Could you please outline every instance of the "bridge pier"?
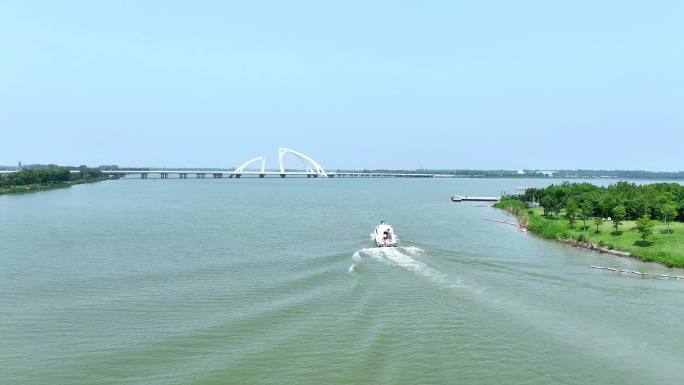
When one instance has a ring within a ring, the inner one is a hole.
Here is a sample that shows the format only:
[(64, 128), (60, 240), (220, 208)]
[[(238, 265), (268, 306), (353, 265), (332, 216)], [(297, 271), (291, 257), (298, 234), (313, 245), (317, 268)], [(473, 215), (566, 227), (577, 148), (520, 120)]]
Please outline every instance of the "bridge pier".
[(259, 178), (264, 178), (265, 176), (265, 174), (261, 173), (263, 174), (259, 174)]
[(160, 178), (163, 179), (168, 179), (168, 173), (160, 173)]
[(222, 178), (223, 176), (223, 174), (221, 173), (213, 173), (213, 178)]
[(147, 173), (141, 173), (140, 176), (141, 174), (141, 179), (147, 179), (148, 175)]
[(285, 178), (286, 176), (286, 174), (285, 173), (281, 173), (280, 176), (281, 178)]
[(179, 173), (179, 179), (187, 179), (187, 173)]
[(203, 173), (197, 173), (196, 176), (196, 178), (205, 178), (205, 174)]

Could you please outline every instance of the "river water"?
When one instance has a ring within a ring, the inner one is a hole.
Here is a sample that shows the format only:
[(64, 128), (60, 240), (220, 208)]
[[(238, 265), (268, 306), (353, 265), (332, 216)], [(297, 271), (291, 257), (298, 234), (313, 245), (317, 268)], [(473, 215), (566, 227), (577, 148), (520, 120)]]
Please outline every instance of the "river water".
[[(244, 179), (236, 180), (131, 180), (111, 181), (19, 196), (0, 196), (0, 384), (361, 384), (680, 384), (684, 382), (684, 280), (639, 277), (587, 268), (591, 265), (682, 275), (684, 271), (576, 249), (519, 232), (515, 227), (482, 220), (487, 217), (510, 220), (505, 213), (478, 203), (451, 203), (451, 194), (495, 195), (521, 185), (545, 185), (546, 180), (466, 179)], [(373, 249), (369, 234), (381, 218), (395, 227), (401, 248)]]

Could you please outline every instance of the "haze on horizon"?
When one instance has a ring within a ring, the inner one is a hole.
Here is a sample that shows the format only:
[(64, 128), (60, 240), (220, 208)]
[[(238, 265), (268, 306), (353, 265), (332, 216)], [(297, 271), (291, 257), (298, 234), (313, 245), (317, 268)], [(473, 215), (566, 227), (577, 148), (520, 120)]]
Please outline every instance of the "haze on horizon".
[(678, 170), (684, 169), (684, 22), (684, 2), (586, 1), (560, 2), (537, 1), (379, 2), (339, 1), (162, 2), (10, 1), (0, 3), (0, 92), (1, 164), (34, 163), (231, 167), (258, 155), (266, 155), (269, 168), (277, 165), (277, 147), (289, 147), (310, 155), (327, 168), (615, 169)]

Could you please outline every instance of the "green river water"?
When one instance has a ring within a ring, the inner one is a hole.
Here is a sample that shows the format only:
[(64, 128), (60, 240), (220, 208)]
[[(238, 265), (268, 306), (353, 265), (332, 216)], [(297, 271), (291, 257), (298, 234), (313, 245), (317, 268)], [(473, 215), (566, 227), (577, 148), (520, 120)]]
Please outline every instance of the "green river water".
[[(451, 203), (451, 194), (496, 195), (522, 185), (545, 185), (545, 180), (465, 179), (244, 179), (236, 180), (131, 180), (111, 181), (25, 195), (0, 197), (0, 384), (680, 384), (684, 383), (684, 280), (649, 278), (590, 269), (589, 264), (684, 276), (684, 271), (586, 251), (539, 239), (508, 225), (484, 221), (484, 217), (511, 220), (504, 212), (476, 203)], [(368, 235), (381, 218), (394, 226), (401, 247), (375, 249)]]

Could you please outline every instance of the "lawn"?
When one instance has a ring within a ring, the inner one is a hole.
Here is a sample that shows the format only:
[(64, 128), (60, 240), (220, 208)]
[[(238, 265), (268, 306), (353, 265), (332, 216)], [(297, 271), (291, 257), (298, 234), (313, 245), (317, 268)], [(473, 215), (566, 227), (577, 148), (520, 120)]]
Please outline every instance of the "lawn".
[(656, 261), (670, 267), (684, 267), (684, 223), (678, 222), (671, 222), (669, 235), (665, 223), (657, 222), (653, 229), (653, 234), (649, 236), (647, 242), (643, 242), (638, 232), (634, 221), (623, 221), (615, 233), (612, 222), (606, 221), (600, 226), (598, 233), (592, 220), (587, 220), (587, 228), (584, 227), (583, 222), (579, 219), (571, 229), (568, 220), (559, 215), (551, 218), (542, 217), (543, 212), (541, 208), (527, 210), (529, 218), (529, 230), (536, 234), (545, 238), (552, 239), (560, 238), (565, 239), (571, 238), (582, 241), (586, 241), (612, 249), (630, 252), (633, 256), (646, 261)]

